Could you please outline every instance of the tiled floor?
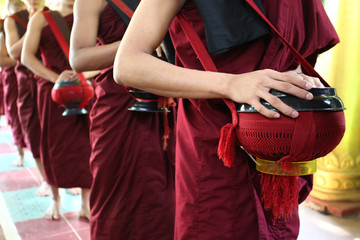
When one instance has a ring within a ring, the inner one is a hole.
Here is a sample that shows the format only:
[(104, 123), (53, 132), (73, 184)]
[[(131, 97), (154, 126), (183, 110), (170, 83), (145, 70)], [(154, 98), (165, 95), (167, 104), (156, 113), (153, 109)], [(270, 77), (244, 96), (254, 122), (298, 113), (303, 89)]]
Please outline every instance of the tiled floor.
[(51, 202), (51, 197), (40, 197), (35, 194), (40, 184), (40, 178), (34, 161), (29, 151), (25, 152), (25, 167), (15, 167), (11, 165), (12, 161), (17, 157), (16, 150), (12, 144), (12, 138), (10, 130), (6, 125), (4, 116), (2, 116), (0, 122), (0, 221), (1, 225), (0, 234), (0, 240), (15, 240), (19, 239), (28, 240), (43, 240), (47, 239), (56, 240), (77, 240), (81, 239), (85, 240), (90, 239), (89, 228), (89, 223), (83, 219), (78, 218), (78, 210), (80, 209), (81, 197), (69, 194), (65, 189), (60, 189), (62, 206), (61, 209), (61, 221), (52, 221), (44, 219), (43, 215)]
[[(62, 202), (61, 217), (61, 221), (50, 221), (43, 218), (43, 214), (47, 208), (51, 201), (51, 197), (38, 197), (35, 193), (39, 185), (39, 175), (35, 167), (35, 163), (28, 151), (26, 153), (25, 166), (20, 168), (11, 166), (12, 161), (17, 157), (12, 141), (10, 129), (6, 126), (4, 116), (0, 118), (0, 240), (43, 240), (47, 239), (56, 240), (77, 240), (81, 239), (86, 240), (90, 239), (89, 228), (89, 223), (78, 217), (81, 199), (80, 196), (75, 196), (68, 194), (63, 188), (61, 191)], [(360, 216), (341, 218), (322, 214), (309, 208), (306, 204), (300, 205), (300, 215), (301, 221), (300, 232), (298, 240), (360, 240)]]

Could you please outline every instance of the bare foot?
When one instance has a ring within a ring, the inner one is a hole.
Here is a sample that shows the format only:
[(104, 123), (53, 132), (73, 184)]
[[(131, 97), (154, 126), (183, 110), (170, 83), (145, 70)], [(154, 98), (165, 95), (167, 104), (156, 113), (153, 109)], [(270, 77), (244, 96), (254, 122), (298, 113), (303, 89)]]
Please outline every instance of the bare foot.
[(44, 215), (45, 218), (49, 220), (53, 220), (55, 221), (60, 220), (60, 201), (55, 202), (54, 199), (49, 207), (46, 211)]
[(67, 192), (72, 195), (77, 195), (81, 194), (81, 188), (70, 188), (66, 190), (68, 191)]
[(39, 196), (49, 196), (53, 193), (51, 191), (51, 187), (46, 181), (42, 181), (42, 183), (38, 190), (37, 189), (36, 195)]
[(23, 167), (24, 165), (24, 159), (23, 157), (19, 157), (12, 162), (12, 166), (19, 167)]
[(90, 219), (90, 210), (87, 208), (82, 207), (82, 209), (80, 211), (79, 216), (80, 218), (84, 218), (89, 221)]

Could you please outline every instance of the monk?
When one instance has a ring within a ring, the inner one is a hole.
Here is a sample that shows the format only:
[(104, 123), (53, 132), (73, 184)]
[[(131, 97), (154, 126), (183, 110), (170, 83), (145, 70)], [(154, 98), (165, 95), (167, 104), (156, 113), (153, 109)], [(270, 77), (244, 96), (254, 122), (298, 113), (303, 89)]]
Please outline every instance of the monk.
[[(20, 123), (18, 115), (17, 106), (16, 99), (17, 101), (17, 83), (16, 76), (14, 70), (15, 65), (16, 67), (16, 61), (11, 58), (8, 54), (5, 41), (5, 35), (3, 27), (0, 33), (0, 57), (1, 77), (3, 88), (4, 112), (11, 130), (14, 142), (17, 149), (18, 155), (17, 159), (14, 160), (13, 165), (18, 166), (22, 166), (24, 163), (24, 150), (23, 150), (26, 146), (24, 140)], [(16, 11), (20, 9), (14, 9)]]
[[(18, 94), (17, 98), (18, 114), (25, 142), (32, 154), (34, 158), (42, 180), (42, 183), (38, 192), (37, 195), (42, 196), (46, 196), (50, 195), (50, 189), (44, 178), (43, 168), (41, 163), (39, 150), (40, 140), (40, 126), (37, 112), (36, 99), (36, 80), (34, 74), (21, 64), (20, 57), (23, 41), (23, 37), (26, 31), (26, 25), (30, 16), (31, 16), (38, 10), (44, 8), (44, 0), (38, 0), (36, 1), (25, 1), (26, 8), (11, 15), (5, 19), (6, 44), (9, 52), (10, 57), (17, 61), (17, 64), (15, 70), (18, 86)], [(18, 0), (9, 2), (8, 6), (16, 5), (20, 5), (22, 2)]]
[[(92, 173), (94, 178), (90, 196), (90, 202), (91, 214), (90, 219), (91, 239), (98, 240), (111, 239), (168, 240), (173, 239), (174, 203), (174, 171), (173, 160), (163, 148), (163, 142), (162, 138), (164, 134), (163, 113), (129, 111), (135, 100), (126, 87), (117, 85), (114, 81), (112, 67), (116, 51), (126, 29), (124, 22), (106, 0), (76, 0), (74, 14), (74, 24), (71, 35), (70, 48), (70, 60), (72, 68), (77, 72), (93, 70), (101, 70), (101, 74), (96, 79), (96, 99), (90, 113), (91, 124), (90, 129), (90, 139), (92, 150), (90, 161)], [(101, 39), (102, 45), (96, 46), (97, 39)]]
[[(175, 178), (176, 200), (175, 229), (175, 239), (181, 240), (200, 239), (212, 240), (269, 239), (297, 239), (299, 228), (299, 217), (296, 209), (288, 219), (274, 219), (270, 212), (264, 209), (260, 201), (260, 187), (259, 174), (255, 169), (255, 165), (240, 148), (236, 150), (233, 168), (226, 167), (218, 157), (217, 150), (221, 128), (232, 121), (229, 109), (221, 99), (225, 98), (240, 103), (248, 103), (255, 107), (259, 113), (269, 118), (279, 118), (281, 113), (292, 118), (298, 117), (299, 113), (268, 92), (271, 88), (291, 94), (303, 99), (314, 98), (307, 90), (314, 86), (321, 87), (319, 79), (301, 73), (298, 62), (288, 49), (282, 45), (277, 36), (269, 32), (252, 40), (234, 45), (228, 44), (238, 30), (242, 36), (246, 33), (246, 23), (240, 28), (235, 22), (216, 26), (208, 24), (216, 14), (222, 20), (239, 15), (240, 7), (228, 7), (241, 1), (223, 1), (219, 6), (211, 7), (213, 1), (189, 0), (145, 0), (140, 3), (132, 19), (118, 50), (114, 64), (114, 74), (116, 82), (164, 96), (180, 98), (178, 108)], [(274, 25), (311, 64), (315, 64), (317, 55), (338, 43), (339, 39), (324, 10), (321, 0), (288, 1), (284, 0), (262, 0), (262, 6), (265, 14)], [(179, 24), (178, 13), (194, 28), (197, 34), (210, 52), (213, 61), (219, 72), (204, 71), (203, 67)], [(176, 51), (176, 66), (155, 59), (151, 54), (164, 37), (168, 29)], [(312, 182), (311, 176), (300, 180), (298, 188), (300, 194), (299, 203), (304, 200), (311, 190)], [(260, 103), (260, 99), (264, 99), (280, 111), (270, 111)], [(208, 38), (211, 32), (218, 36), (217, 40)], [(200, 12), (200, 6), (214, 10)], [(221, 34), (224, 29), (230, 29), (229, 34)], [(226, 44), (222, 47), (218, 46), (218, 42)], [(247, 12), (254, 11), (250, 7)]]
[[(38, 111), (40, 119), (41, 131), (41, 135), (40, 152), (46, 179), (51, 186), (53, 195), (53, 202), (45, 214), (45, 217), (49, 219), (58, 220), (60, 216), (60, 208), (61, 204), (58, 188), (70, 188), (81, 187), (82, 202), (80, 216), (89, 219), (90, 212), (89, 205), (89, 196), (92, 179), (89, 163), (90, 150), (88, 119), (88, 115), (72, 115), (64, 117), (62, 115), (63, 109), (58, 106), (51, 98), (51, 91), (55, 82), (63, 80), (73, 80), (77, 79), (77, 75), (71, 68), (67, 59), (61, 49), (42, 12), (37, 12), (32, 18), (25, 36), (21, 57), (21, 62), (39, 77), (37, 81), (38, 99)], [(58, 12), (64, 19), (70, 31), (73, 20), (73, 8), (74, 0), (61, 0)], [(37, 52), (41, 46), (42, 62), (37, 58)]]

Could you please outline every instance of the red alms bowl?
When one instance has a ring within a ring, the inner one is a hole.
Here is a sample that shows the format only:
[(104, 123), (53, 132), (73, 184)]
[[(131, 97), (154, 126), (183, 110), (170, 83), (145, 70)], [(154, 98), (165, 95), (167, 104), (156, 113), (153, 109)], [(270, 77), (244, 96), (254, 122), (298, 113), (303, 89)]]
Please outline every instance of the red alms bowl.
[(94, 96), (94, 90), (91, 82), (87, 80), (86, 84), (82, 84), (79, 79), (74, 81), (68, 80), (60, 80), (62, 81), (56, 82), (52, 90), (51, 94), (53, 101), (65, 108), (65, 110), (62, 115), (64, 116), (68, 115), (83, 114), (88, 114), (87, 110), (84, 108), (88, 103), (90, 99)]

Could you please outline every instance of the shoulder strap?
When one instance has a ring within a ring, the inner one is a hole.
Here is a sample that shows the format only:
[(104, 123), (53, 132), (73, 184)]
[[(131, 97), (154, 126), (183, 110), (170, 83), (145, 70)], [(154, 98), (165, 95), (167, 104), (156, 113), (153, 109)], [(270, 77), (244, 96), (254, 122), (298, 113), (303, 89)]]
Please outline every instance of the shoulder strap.
[[(232, 123), (228, 124), (221, 129), (219, 142), (218, 149), (218, 154), (219, 158), (223, 160), (224, 164), (229, 167), (232, 166), (233, 160), (235, 156), (235, 146), (236, 130), (238, 123), (238, 118), (235, 103), (229, 99), (224, 98), (223, 100), (231, 111)], [(197, 33), (193, 27), (183, 14), (181, 12), (175, 17), (175, 21), (179, 23), (190, 43), (197, 55), (201, 63), (206, 71), (219, 72), (216, 66), (212, 60), (208, 52)]]
[[(66, 34), (66, 32), (70, 33), (70, 31), (67, 26), (66, 21), (64, 25), (64, 20), (62, 16), (60, 14), (52, 14), (48, 11), (43, 11), (43, 14), (48, 23), (50, 28), (54, 35), (61, 48), (67, 59), (69, 62), (69, 53), (70, 49), (69, 44), (69, 38), (70, 34), (66, 35), (63, 34), (63, 30)], [(78, 76), (80, 80), (83, 84), (86, 84), (86, 80), (82, 73), (78, 73)], [(55, 15), (59, 15), (58, 16), (54, 18)], [(62, 26), (61, 28), (58, 26)], [(59, 19), (61, 18), (62, 20)]]
[(12, 18), (17, 22), (17, 23), (25, 29), (27, 29), (27, 22), (26, 22), (21, 18), (17, 15), (13, 14), (13, 15), (8, 16)]
[(132, 18), (134, 12), (139, 3), (139, 1), (137, 0), (107, 0), (107, 1), (110, 5), (119, 15), (125, 24), (128, 26), (131, 18)]
[(11, 18), (15, 20), (16, 24), (17, 31), (20, 38), (25, 34), (27, 28), (28, 20), (28, 13), (26, 10), (22, 10), (22, 11), (15, 13), (9, 16)]
[(47, 11), (52, 17), (56, 23), (61, 32), (64, 37), (64, 38), (69, 45), (70, 42), (70, 35), (71, 31), (66, 21), (61, 15), (59, 12), (55, 11)]
[(255, 4), (253, 0), (246, 0), (247, 3), (255, 10), (258, 15), (262, 17), (262, 18), (271, 28), (276, 34), (291, 51), (300, 62), (302, 66), (307, 72), (309, 74), (320, 79), (320, 80), (325, 86), (329, 87), (329, 85), (311, 65), (284, 37), (281, 34), (272, 24), (266, 17), (256, 4)]
[[(129, 26), (128, 25), (139, 2), (138, 0), (107, 0), (108, 4), (109, 3), (122, 19), (127, 26)], [(167, 61), (173, 64), (175, 63), (175, 53), (169, 34), (167, 34), (163, 41), (165, 48), (167, 57)]]
[[(52, 14), (48, 11), (42, 11), (43, 14), (48, 23), (50, 28), (54, 35), (61, 48), (67, 59), (69, 62), (69, 55), (70, 47), (69, 47), (70, 30), (67, 25), (63, 17), (58, 13), (54, 14), (55, 13)], [(82, 73), (77, 73), (77, 74), (82, 85), (88, 85), (87, 81)], [(80, 108), (84, 107), (86, 99), (83, 99), (81, 103), (79, 104), (79, 108)], [(65, 33), (65, 36), (62, 31), (62, 29)], [(68, 36), (66, 31), (67, 32), (69, 32)]]

